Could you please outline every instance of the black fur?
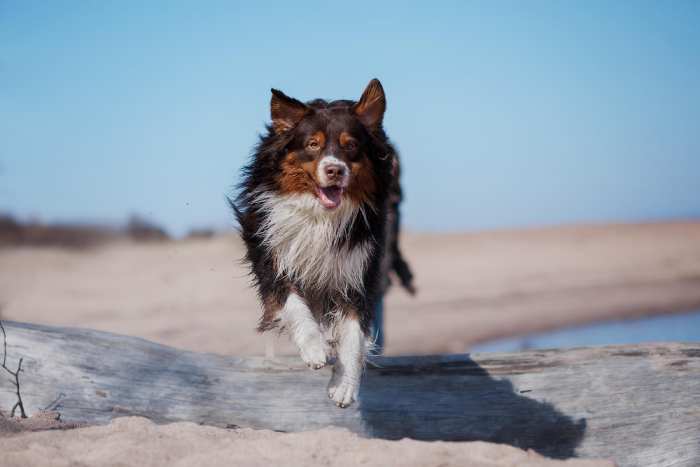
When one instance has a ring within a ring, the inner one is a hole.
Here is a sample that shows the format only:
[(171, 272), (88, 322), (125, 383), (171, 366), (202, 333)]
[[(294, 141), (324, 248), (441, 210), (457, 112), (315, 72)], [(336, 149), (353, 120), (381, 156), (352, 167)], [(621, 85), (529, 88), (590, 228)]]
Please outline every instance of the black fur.
[[(318, 321), (325, 320), (327, 311), (338, 309), (352, 309), (357, 311), (363, 331), (368, 332), (372, 319), (374, 306), (383, 293), (386, 271), (382, 271), (382, 256), (388, 251), (392, 256), (391, 265), (397, 272), (404, 286), (412, 290), (411, 274), (398, 249), (398, 202), (400, 198), (396, 153), (381, 125), (370, 128), (364, 126), (352, 115), (354, 101), (342, 100), (328, 102), (318, 99), (305, 104), (314, 111), (305, 120), (328, 119), (340, 125), (352, 126), (361, 148), (369, 160), (377, 183), (367, 202), (364, 210), (367, 221), (359, 214), (347, 235), (340, 238), (335, 247), (354, 246), (369, 239), (376, 246), (364, 276), (364, 292), (352, 291), (345, 297), (335, 290), (322, 290), (312, 287), (304, 288), (286, 278), (277, 278), (271, 253), (263, 244), (258, 231), (267, 213), (259, 209), (252, 201), (253, 194), (261, 190), (280, 192), (279, 175), (281, 171), (281, 164), (289, 149), (294, 147), (304, 130), (300, 124), (283, 132), (277, 132), (270, 124), (260, 139), (249, 164), (242, 169), (243, 178), (235, 201), (229, 200), (239, 222), (241, 235), (246, 247), (246, 260), (250, 266), (254, 282), (265, 310), (257, 329), (261, 332), (276, 327), (275, 313), (284, 303), (291, 290), (297, 291), (307, 302)], [(394, 213), (392, 225), (388, 225), (387, 221), (390, 209)], [(390, 246), (385, 245), (388, 237)]]

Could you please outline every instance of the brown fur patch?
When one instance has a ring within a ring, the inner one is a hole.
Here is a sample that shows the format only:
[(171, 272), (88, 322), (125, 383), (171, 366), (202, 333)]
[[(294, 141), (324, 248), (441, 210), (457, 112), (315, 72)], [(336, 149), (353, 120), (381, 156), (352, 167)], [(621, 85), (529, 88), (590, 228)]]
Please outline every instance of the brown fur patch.
[(377, 187), (377, 182), (374, 174), (372, 170), (371, 164), (364, 153), (358, 161), (349, 163), (351, 174), (351, 180), (348, 189), (348, 195), (355, 203), (371, 202), (372, 196), (376, 191)]
[(381, 83), (377, 80), (373, 78), (368, 85), (354, 108), (355, 113), (362, 122), (369, 128), (374, 128), (381, 125), (386, 106), (386, 98)]
[(340, 134), (339, 138), (339, 142), (341, 146), (342, 147), (346, 147), (349, 143), (353, 142), (357, 143), (356, 139), (353, 137), (348, 133), (344, 131)]
[(287, 154), (281, 164), (281, 172), (279, 176), (279, 180), (280, 192), (284, 194), (301, 193), (308, 192), (315, 193), (316, 187), (314, 175), (319, 161), (316, 159), (309, 161), (301, 161), (296, 153), (292, 151)]
[(319, 143), (320, 149), (324, 149), (326, 142), (326, 137), (325, 133), (321, 131), (317, 131), (312, 135), (311, 139), (315, 140)]
[(276, 90), (272, 90), (272, 94), (270, 106), (273, 128), (276, 133), (280, 134), (290, 130), (302, 119), (308, 114), (309, 108), (301, 102), (295, 99), (289, 97), (280, 91)]
[(270, 295), (262, 298), (263, 309), (263, 314), (259, 322), (257, 329), (258, 332), (264, 332), (275, 328), (278, 326), (279, 320), (277, 316), (283, 305), (272, 295)]

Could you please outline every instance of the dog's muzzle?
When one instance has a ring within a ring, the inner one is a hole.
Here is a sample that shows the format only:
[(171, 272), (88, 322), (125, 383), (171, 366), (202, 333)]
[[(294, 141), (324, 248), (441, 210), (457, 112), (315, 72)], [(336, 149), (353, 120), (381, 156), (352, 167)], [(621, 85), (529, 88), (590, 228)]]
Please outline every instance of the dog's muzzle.
[(319, 181), (319, 185), (317, 194), (322, 205), (328, 209), (335, 209), (341, 204), (343, 193), (349, 182), (350, 173), (349, 168), (345, 162), (331, 155), (323, 157), (318, 166), (317, 178)]

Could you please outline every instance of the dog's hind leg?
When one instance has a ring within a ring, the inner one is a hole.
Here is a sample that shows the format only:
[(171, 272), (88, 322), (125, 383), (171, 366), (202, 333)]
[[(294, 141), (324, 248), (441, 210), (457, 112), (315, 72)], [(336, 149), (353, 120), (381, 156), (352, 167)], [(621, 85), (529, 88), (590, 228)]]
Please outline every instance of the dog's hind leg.
[(344, 408), (349, 406), (357, 397), (364, 366), (367, 350), (367, 344), (366, 337), (355, 315), (346, 315), (337, 326), (338, 339), (337, 344), (337, 359), (333, 369), (333, 374), (328, 386), (328, 394), (338, 407)]
[(319, 369), (326, 365), (328, 357), (327, 344), (323, 336), (320, 328), (307, 304), (300, 296), (292, 291), (287, 298), (285, 304), (279, 317), (283, 327), (289, 330), (292, 339), (298, 348), (302, 359), (310, 368)]

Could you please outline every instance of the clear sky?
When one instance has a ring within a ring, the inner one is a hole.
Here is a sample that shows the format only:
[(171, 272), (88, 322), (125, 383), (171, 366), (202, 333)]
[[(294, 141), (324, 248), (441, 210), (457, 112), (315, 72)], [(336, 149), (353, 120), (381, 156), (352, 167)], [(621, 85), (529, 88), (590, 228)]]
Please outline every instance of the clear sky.
[(389, 102), (384, 125), (403, 156), (405, 194), (404, 221), (413, 230), (457, 230), (581, 222), (626, 221), (700, 217), (700, 1), (684, 1), (382, 2), (181, 2), (19, 1), (0, 2), (0, 210), (47, 220), (94, 220), (119, 223), (130, 213), (144, 214), (179, 235), (194, 226), (228, 227), (233, 223), (224, 201), (268, 117), (269, 87), (277, 87), (298, 98), (358, 98), (366, 83), (375, 76), (383, 82)]

